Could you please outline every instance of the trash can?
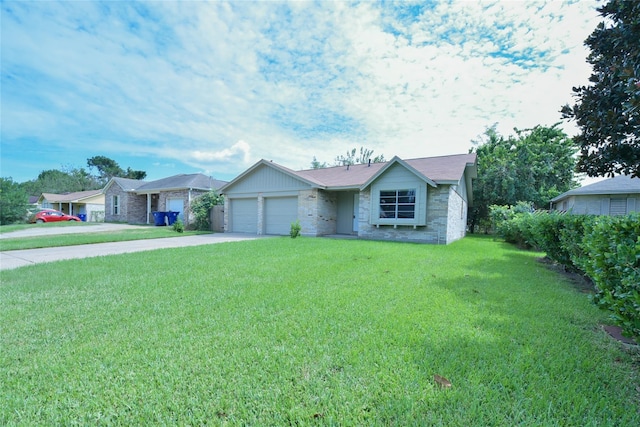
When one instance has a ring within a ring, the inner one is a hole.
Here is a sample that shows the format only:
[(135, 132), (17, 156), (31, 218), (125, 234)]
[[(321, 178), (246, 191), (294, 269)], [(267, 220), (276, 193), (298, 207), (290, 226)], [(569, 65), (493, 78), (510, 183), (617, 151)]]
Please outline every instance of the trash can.
[(82, 222), (86, 222), (87, 218), (87, 215), (85, 214), (78, 214), (77, 216), (79, 217)]
[(158, 211), (154, 212), (153, 213), (155, 225), (156, 226), (162, 226), (166, 225), (165, 220), (166, 212)]
[(176, 212), (168, 211), (170, 212), (166, 212), (166, 213), (168, 220), (168, 225), (173, 225), (180, 213), (181, 212)]

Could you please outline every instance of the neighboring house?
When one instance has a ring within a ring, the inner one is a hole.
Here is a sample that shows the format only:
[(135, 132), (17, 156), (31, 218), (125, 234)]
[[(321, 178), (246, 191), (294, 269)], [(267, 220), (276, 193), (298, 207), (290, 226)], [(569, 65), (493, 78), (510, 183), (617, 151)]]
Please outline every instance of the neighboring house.
[(101, 190), (92, 190), (62, 194), (42, 193), (37, 202), (42, 208), (46, 208), (55, 209), (71, 215), (75, 215), (79, 216), (84, 220), (94, 222), (100, 222), (104, 221), (105, 202), (105, 197)]
[(153, 212), (180, 212), (179, 217), (187, 227), (193, 221), (193, 217), (190, 213), (190, 206), (193, 199), (211, 190), (217, 190), (227, 182), (216, 180), (203, 174), (181, 174), (149, 182), (123, 178), (112, 178), (103, 189), (105, 196), (105, 222), (124, 222), (132, 224), (154, 224)]
[(628, 176), (621, 175), (565, 192), (551, 200), (551, 209), (553, 210), (569, 212), (573, 214), (614, 215), (623, 215), (640, 211), (640, 178), (632, 178)]
[(302, 235), (315, 236), (342, 234), (366, 239), (395, 240), (448, 244), (465, 236), (468, 208), (472, 203), (472, 179), (477, 176), (476, 154), (466, 154), (439, 157), (405, 160), (395, 157), (388, 162), (295, 171), (266, 160), (259, 161), (220, 190), (225, 197), (224, 219), (225, 231), (259, 234), (288, 235), (292, 222), (300, 221)]

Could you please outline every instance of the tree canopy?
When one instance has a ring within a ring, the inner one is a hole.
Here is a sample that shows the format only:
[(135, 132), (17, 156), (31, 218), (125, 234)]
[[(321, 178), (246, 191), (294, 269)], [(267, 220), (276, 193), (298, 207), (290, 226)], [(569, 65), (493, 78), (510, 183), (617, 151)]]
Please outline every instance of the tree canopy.
[(115, 160), (102, 156), (95, 156), (88, 159), (87, 162), (88, 167), (97, 169), (98, 173), (98, 179), (105, 185), (111, 178), (116, 177), (126, 178), (142, 180), (146, 177), (146, 171), (133, 170), (129, 167), (124, 171)]
[(506, 138), (500, 135), (494, 127), (487, 129), (482, 139), (473, 143), (477, 146), (471, 150), (477, 154), (478, 168), (478, 177), (473, 183), (474, 205), (470, 212), (470, 222), (473, 228), (489, 217), (489, 205), (515, 205), (519, 202), (528, 202), (537, 208), (546, 208), (551, 198), (576, 186), (574, 179), (575, 158), (576, 149), (572, 141), (556, 124), (550, 127), (540, 126), (523, 130), (515, 129), (515, 135)]
[(618, 174), (640, 176), (640, 1), (611, 0), (597, 10), (606, 20), (600, 23), (584, 43), (592, 50), (586, 59), (594, 68), (589, 80), (591, 85), (572, 88), (577, 102), (574, 106), (565, 105), (561, 110), (564, 118), (575, 120), (582, 133), (573, 138), (580, 150), (577, 168), (580, 172), (585, 172), (590, 176), (611, 176)]
[(28, 196), (24, 189), (19, 184), (14, 182), (11, 178), (0, 178), (0, 225), (10, 224), (24, 219), (27, 213), (28, 200)]

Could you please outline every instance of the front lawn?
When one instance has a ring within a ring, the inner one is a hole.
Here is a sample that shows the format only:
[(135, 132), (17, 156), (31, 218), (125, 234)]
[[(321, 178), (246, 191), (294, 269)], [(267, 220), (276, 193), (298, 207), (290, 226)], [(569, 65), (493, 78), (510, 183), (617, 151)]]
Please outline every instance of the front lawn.
[(114, 242), (186, 236), (200, 234), (211, 234), (211, 231), (185, 231), (181, 233), (176, 232), (172, 227), (143, 227), (127, 230), (123, 230), (103, 232), (93, 232), (90, 227), (83, 228), (83, 233), (60, 234), (28, 237), (24, 237), (4, 238), (0, 239), (0, 250), (5, 251), (29, 249), (53, 247), (59, 247), (89, 244)]
[[(585, 296), (536, 260), (542, 254), (520, 251), (506, 244), (474, 236), (447, 246), (436, 246), (347, 240), (279, 238), (165, 250), (44, 264), (1, 272), (0, 299), (0, 425), (140, 424), (203, 425), (435, 425), (458, 426), (487, 425), (640, 425), (638, 353), (609, 338), (598, 326), (607, 319)], [(451, 387), (442, 387), (433, 379), (437, 374), (451, 381)]]

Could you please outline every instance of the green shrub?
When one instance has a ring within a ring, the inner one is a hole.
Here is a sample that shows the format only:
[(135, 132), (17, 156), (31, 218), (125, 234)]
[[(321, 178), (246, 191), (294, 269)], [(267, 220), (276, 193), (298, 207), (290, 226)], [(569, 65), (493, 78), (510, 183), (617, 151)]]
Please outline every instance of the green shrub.
[(558, 256), (556, 261), (564, 265), (568, 270), (576, 272), (584, 273), (584, 269), (581, 266), (582, 260), (588, 256), (583, 249), (583, 245), (584, 235), (589, 232), (596, 217), (592, 215), (564, 215), (562, 218), (563, 226), (560, 230), (560, 247), (562, 252)]
[(626, 335), (640, 337), (640, 214), (634, 214), (623, 217), (598, 217), (589, 231), (584, 236), (582, 247), (586, 256), (582, 257), (580, 263), (583, 270), (593, 280), (597, 290), (594, 300), (600, 307), (611, 311), (614, 319), (623, 330)]
[(224, 198), (216, 192), (212, 190), (194, 199), (191, 203), (190, 209), (194, 216), (194, 227), (198, 230), (211, 230), (210, 214), (213, 207), (224, 203)]
[(181, 219), (179, 218), (177, 218), (173, 224), (173, 230), (179, 233), (183, 233), (184, 231), (184, 225)]
[(301, 227), (301, 226), (298, 220), (295, 220), (297, 221), (291, 223), (290, 234), (291, 238), (295, 238), (299, 236), (300, 235)]
[(490, 216), (492, 221), (493, 227), (497, 234), (504, 238), (507, 242), (516, 244), (522, 247), (529, 248), (535, 246), (533, 229), (534, 221), (532, 218), (533, 210), (531, 204), (524, 202), (519, 202), (514, 206), (502, 206), (494, 205), (490, 206)]

